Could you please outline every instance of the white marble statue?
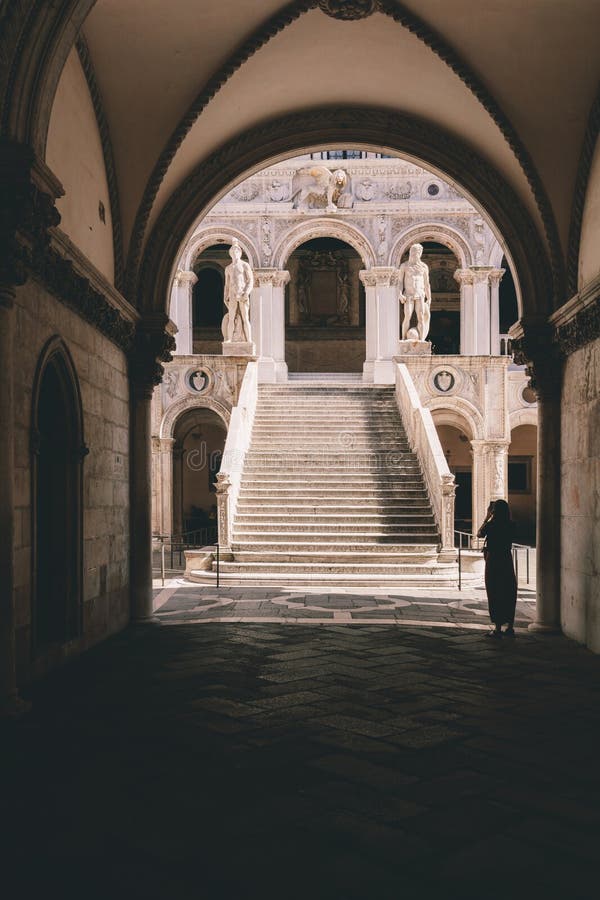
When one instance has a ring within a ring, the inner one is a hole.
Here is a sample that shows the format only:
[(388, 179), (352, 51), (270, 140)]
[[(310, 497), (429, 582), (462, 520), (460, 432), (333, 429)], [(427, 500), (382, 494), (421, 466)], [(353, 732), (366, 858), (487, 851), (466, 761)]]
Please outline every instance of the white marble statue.
[[(238, 241), (234, 240), (229, 252), (232, 262), (225, 268), (224, 301), (228, 311), (223, 320), (222, 326), (224, 342), (231, 343), (237, 340), (251, 342), (251, 330), (249, 314), (250, 294), (254, 286), (254, 277), (250, 265), (242, 259), (242, 251)], [(235, 335), (237, 330), (240, 335)]]
[[(399, 272), (399, 298), (404, 307), (404, 315), (402, 325), (402, 340), (414, 340), (425, 341), (428, 333), (430, 324), (431, 290), (429, 278), (429, 267), (421, 261), (423, 246), (417, 242), (410, 247), (408, 262), (401, 264)], [(417, 328), (411, 328), (412, 311), (416, 311), (417, 321)]]
[(297, 171), (295, 180), (297, 184), (294, 188), (294, 209), (307, 209), (315, 202), (325, 203), (325, 211), (332, 212), (337, 210), (337, 203), (347, 184), (347, 174), (341, 169), (332, 171), (325, 166), (314, 165), (310, 167), (302, 168)]

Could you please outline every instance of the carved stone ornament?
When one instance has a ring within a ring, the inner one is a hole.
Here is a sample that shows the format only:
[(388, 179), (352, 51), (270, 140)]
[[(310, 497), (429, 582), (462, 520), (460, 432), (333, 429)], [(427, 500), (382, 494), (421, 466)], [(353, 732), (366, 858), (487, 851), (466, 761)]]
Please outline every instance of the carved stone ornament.
[(333, 18), (342, 20), (351, 21), (363, 19), (373, 14), (377, 10), (379, 3), (375, 0), (319, 0), (319, 7), (325, 14)]
[(201, 368), (196, 368), (189, 372), (186, 377), (186, 383), (189, 389), (195, 393), (201, 393), (206, 392), (211, 384), (211, 374), (207, 369)]
[(451, 372), (445, 370), (441, 370), (435, 374), (433, 381), (437, 390), (443, 393), (447, 393), (452, 390), (455, 384), (455, 379)]
[(172, 352), (175, 348), (175, 337), (163, 328), (166, 323), (166, 316), (165, 321), (139, 326), (136, 330), (133, 347), (128, 359), (130, 376), (134, 386), (151, 396), (153, 388), (161, 383), (164, 373), (163, 363), (172, 361)]

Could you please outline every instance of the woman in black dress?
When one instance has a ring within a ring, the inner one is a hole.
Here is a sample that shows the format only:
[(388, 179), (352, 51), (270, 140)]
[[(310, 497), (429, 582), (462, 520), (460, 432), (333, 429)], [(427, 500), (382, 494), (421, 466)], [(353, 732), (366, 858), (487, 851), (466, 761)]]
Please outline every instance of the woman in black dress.
[(485, 583), (488, 600), (490, 618), (495, 627), (489, 636), (493, 638), (501, 638), (502, 634), (501, 625), (508, 625), (503, 635), (515, 637), (514, 623), (517, 595), (517, 586), (511, 550), (514, 534), (514, 525), (511, 519), (508, 503), (503, 500), (497, 500), (490, 503), (486, 518), (478, 532), (478, 537), (486, 539), (484, 550), (485, 564)]

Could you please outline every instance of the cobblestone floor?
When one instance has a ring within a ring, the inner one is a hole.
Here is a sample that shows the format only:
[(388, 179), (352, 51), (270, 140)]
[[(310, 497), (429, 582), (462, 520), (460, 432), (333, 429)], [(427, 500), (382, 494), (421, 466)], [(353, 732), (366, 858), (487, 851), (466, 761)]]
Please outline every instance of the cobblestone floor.
[[(405, 592), (383, 596), (292, 593), (280, 604), (248, 590), (215, 608), (214, 592), (186, 588), (163, 600), (159, 615), (176, 627), (147, 626), (121, 633), (26, 692), (34, 704), (30, 716), (2, 726), (2, 824), (10, 826), (1, 843), (3, 885), (12, 878), (16, 886), (6, 897), (151, 898), (305, 898), (378, 900), (436, 898), (597, 897), (597, 859), (600, 831), (600, 659), (565, 638), (534, 635), (522, 628), (515, 641), (490, 642), (476, 626), (486, 623), (480, 612), (404, 600)], [(263, 603), (280, 610), (281, 623), (236, 621), (242, 607)], [(335, 613), (359, 616), (393, 614), (385, 625), (336, 623)], [(289, 622), (315, 607), (324, 624)], [(189, 622), (215, 613), (232, 613), (227, 623)]]

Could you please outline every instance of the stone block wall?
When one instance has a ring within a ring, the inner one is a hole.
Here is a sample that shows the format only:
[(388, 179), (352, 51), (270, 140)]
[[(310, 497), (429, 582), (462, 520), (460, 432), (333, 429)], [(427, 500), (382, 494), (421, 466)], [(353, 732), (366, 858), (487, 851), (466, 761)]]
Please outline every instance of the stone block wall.
[[(31, 281), (17, 291), (15, 349), (15, 504), (16, 508), (15, 573), (18, 669), (21, 681), (41, 674), (67, 657), (78, 653), (126, 625), (129, 618), (129, 400), (126, 358), (118, 348), (78, 316), (59, 303), (36, 282)], [(32, 658), (31, 642), (32, 586), (32, 518), (30, 429), (32, 417), (32, 389), (41, 352), (48, 340), (58, 334), (69, 348), (78, 377), (83, 406), (84, 440), (90, 451), (83, 463), (83, 569), (82, 630), (79, 636), (51, 654)]]
[(600, 652), (600, 340), (596, 340), (569, 356), (565, 365), (561, 417), (561, 531), (562, 535), (561, 570), (561, 610), (563, 630), (568, 636), (584, 643), (595, 652)]

